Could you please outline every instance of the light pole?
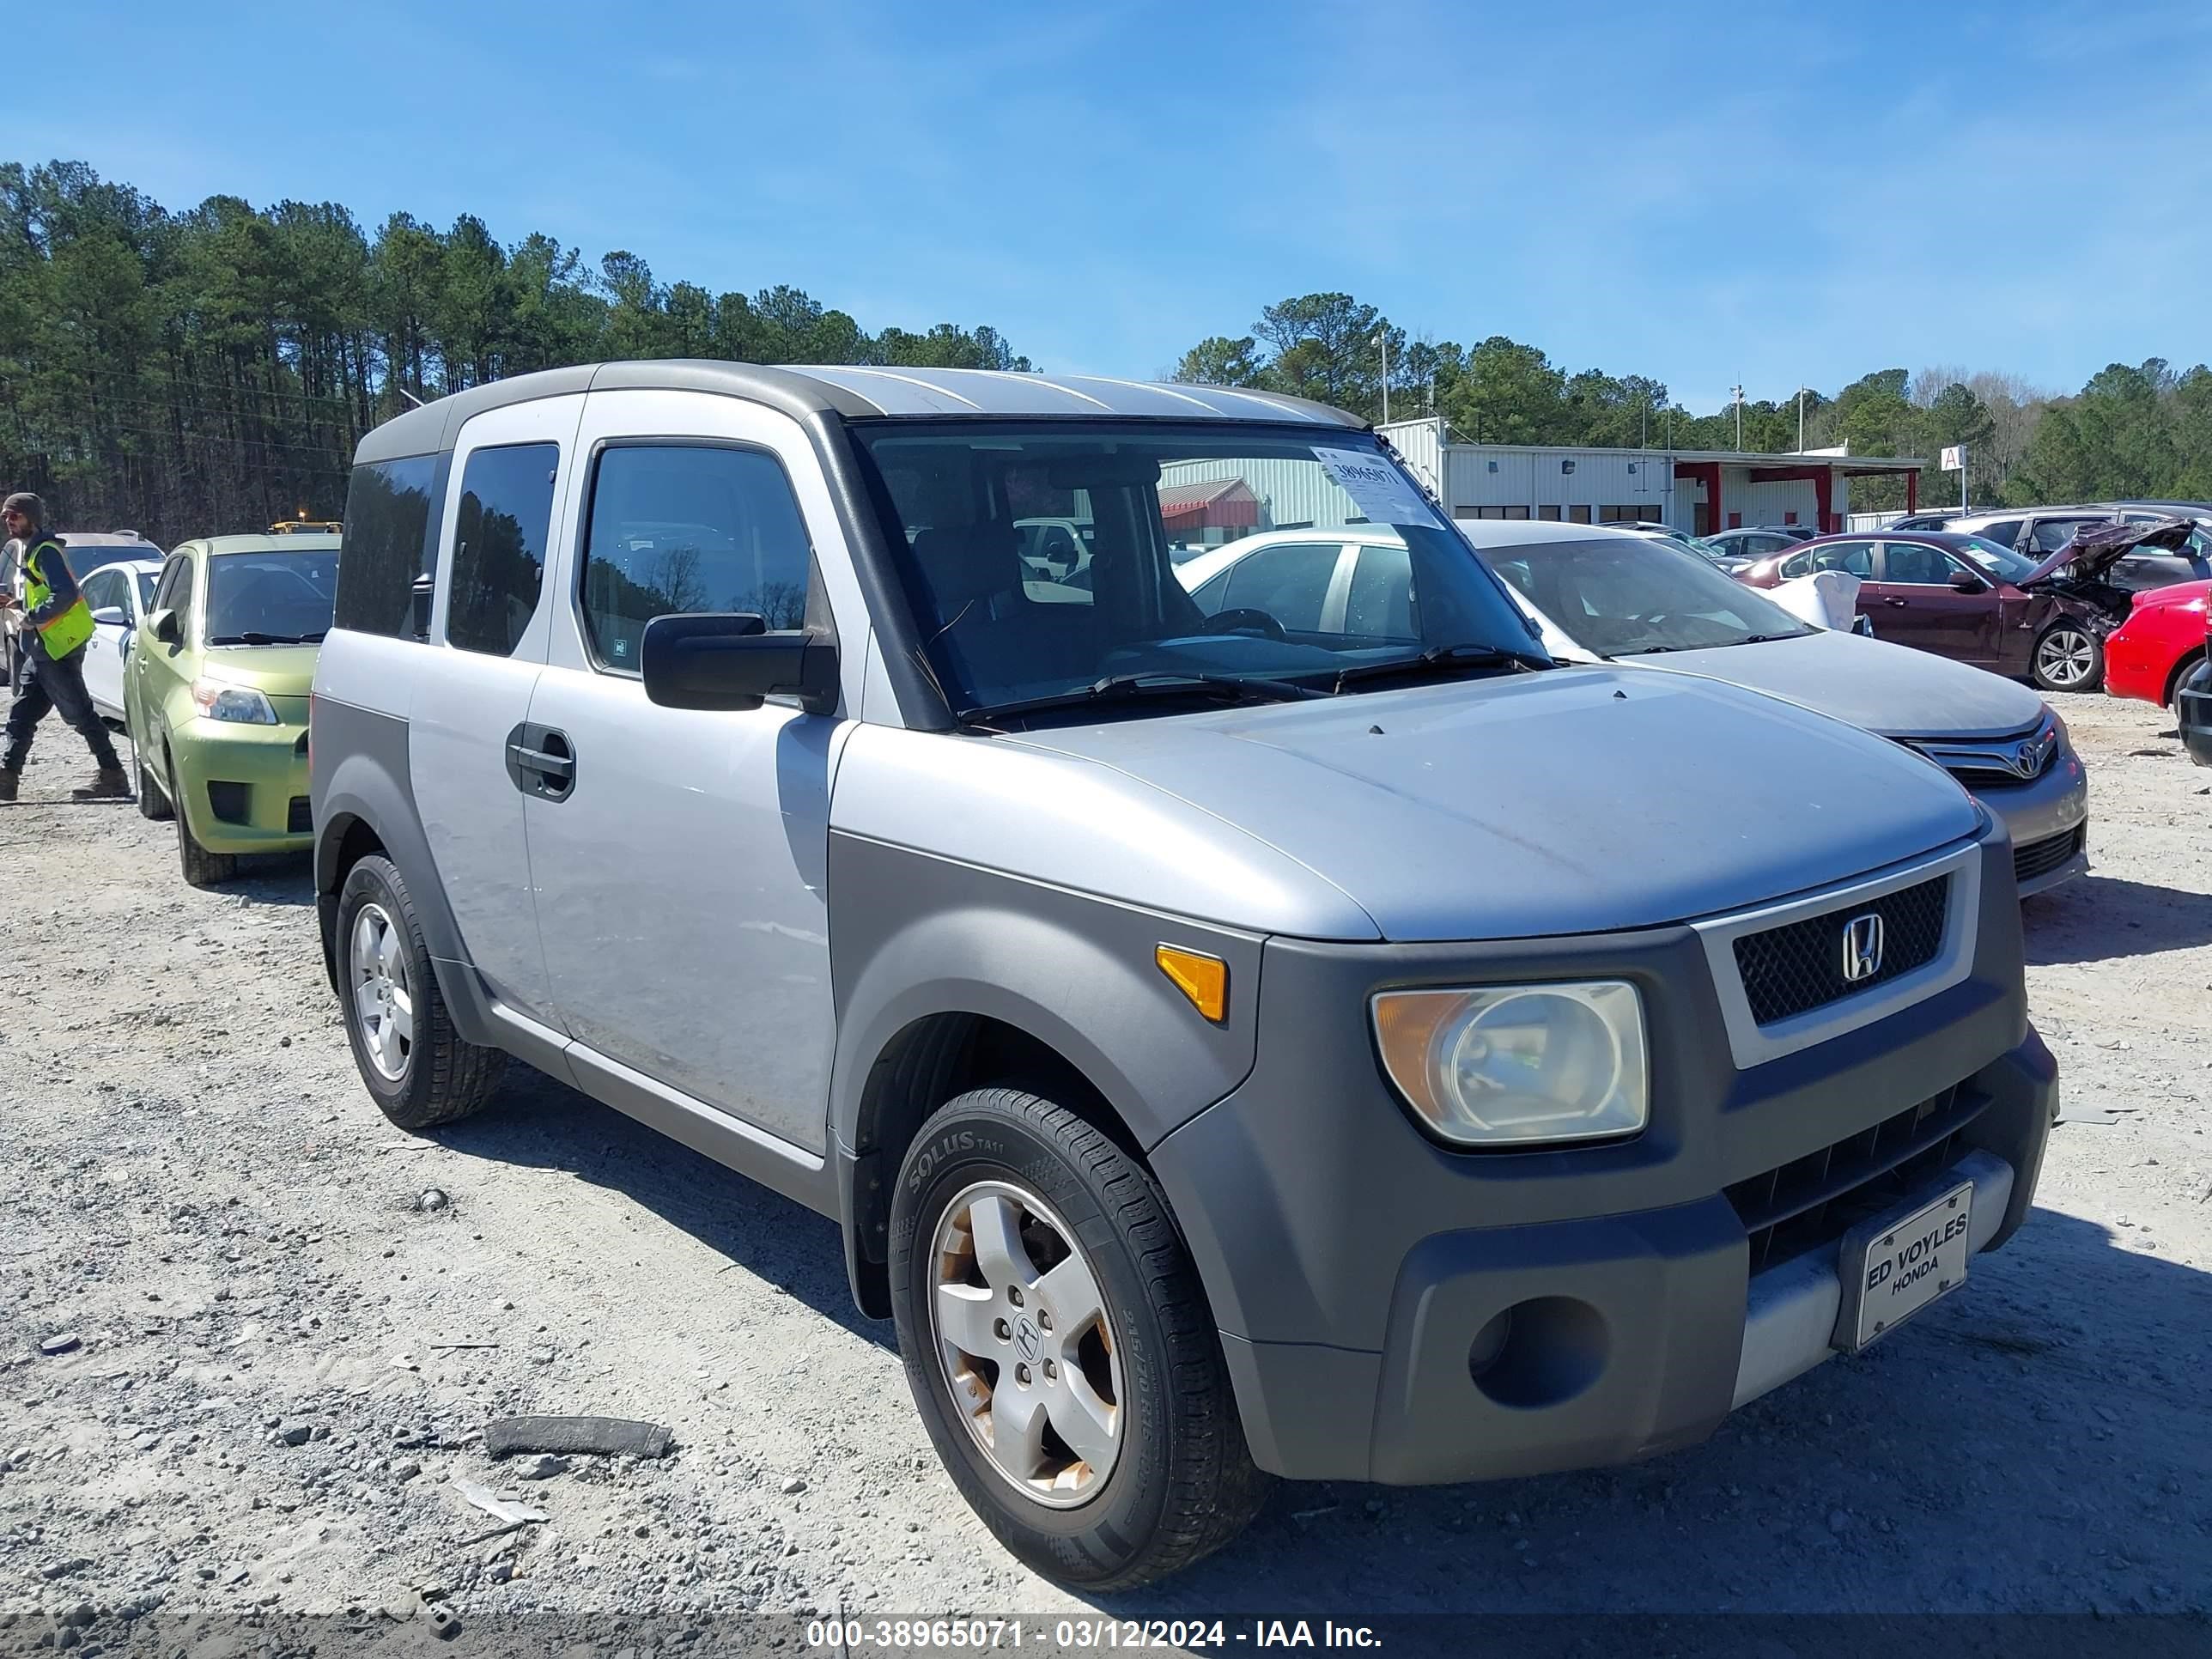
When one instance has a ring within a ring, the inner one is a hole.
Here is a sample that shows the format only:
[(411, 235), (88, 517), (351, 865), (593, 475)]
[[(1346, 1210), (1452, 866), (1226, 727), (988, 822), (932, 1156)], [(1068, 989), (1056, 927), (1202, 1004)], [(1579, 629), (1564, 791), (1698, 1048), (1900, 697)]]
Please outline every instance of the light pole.
[(1379, 330), (1375, 338), (1382, 354), (1382, 389), (1383, 423), (1388, 424), (1389, 421), (1389, 398), (1388, 345), (1387, 331)]
[(1741, 453), (1743, 447), (1742, 428), (1743, 389), (1740, 384), (1732, 388), (1732, 392), (1735, 411), (1735, 437), (1737, 451)]
[(1804, 401), (1806, 388), (1801, 385), (1797, 393), (1799, 435), (1798, 454), (1805, 453), (1805, 424)]

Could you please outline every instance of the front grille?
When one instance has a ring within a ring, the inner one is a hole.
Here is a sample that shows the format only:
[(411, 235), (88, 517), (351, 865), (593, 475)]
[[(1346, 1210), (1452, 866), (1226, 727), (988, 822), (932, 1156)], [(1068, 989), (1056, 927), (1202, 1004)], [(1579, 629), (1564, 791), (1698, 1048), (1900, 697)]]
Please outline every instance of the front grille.
[[(1735, 961), (1754, 1019), (1764, 1027), (1875, 987), (1929, 963), (1942, 949), (1951, 877), (1945, 875), (1868, 901), (1846, 903), (1833, 910), (1735, 940)], [(1844, 930), (1851, 920), (1871, 914), (1882, 918), (1883, 946), (1879, 967), (1872, 975), (1854, 981), (1844, 978)]]
[(1960, 1151), (1960, 1133), (1988, 1102), (1985, 1095), (1955, 1085), (1865, 1130), (1726, 1188), (1726, 1194), (1748, 1235), (1752, 1274), (1838, 1240), (1851, 1226), (1903, 1200), (1949, 1165)]
[(2081, 852), (2086, 842), (2087, 825), (2078, 825), (2069, 831), (2017, 846), (2014, 850), (2014, 872), (2017, 883), (2024, 883), (2040, 877), (2063, 866)]
[(305, 796), (291, 797), (289, 806), (287, 829), (289, 834), (310, 834), (313, 829), (310, 799)]
[(2016, 770), (2003, 765), (1979, 765), (1960, 760), (1947, 760), (1943, 763), (1962, 786), (1975, 793), (2023, 787), (2034, 780), (2022, 777)]

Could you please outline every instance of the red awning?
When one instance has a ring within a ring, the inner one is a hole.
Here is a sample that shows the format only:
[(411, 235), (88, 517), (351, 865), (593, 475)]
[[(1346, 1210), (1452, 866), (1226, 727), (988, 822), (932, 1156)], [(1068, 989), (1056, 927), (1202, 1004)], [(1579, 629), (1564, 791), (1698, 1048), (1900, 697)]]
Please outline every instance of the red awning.
[(1256, 528), (1259, 523), (1259, 501), (1241, 478), (1161, 488), (1157, 494), (1162, 517), (1167, 529), (1183, 531), (1210, 527), (1230, 528)]

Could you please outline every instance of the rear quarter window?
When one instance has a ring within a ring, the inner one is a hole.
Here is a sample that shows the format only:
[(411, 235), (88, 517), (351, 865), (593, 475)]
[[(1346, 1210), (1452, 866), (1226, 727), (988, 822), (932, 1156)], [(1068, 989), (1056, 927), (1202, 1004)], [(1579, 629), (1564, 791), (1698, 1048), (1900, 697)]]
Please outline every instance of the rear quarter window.
[(439, 456), (425, 455), (357, 465), (353, 472), (346, 505), (334, 619), (335, 628), (392, 637), (414, 637), (410, 622), (412, 586), (416, 578), (434, 568), (436, 509), (443, 495)]

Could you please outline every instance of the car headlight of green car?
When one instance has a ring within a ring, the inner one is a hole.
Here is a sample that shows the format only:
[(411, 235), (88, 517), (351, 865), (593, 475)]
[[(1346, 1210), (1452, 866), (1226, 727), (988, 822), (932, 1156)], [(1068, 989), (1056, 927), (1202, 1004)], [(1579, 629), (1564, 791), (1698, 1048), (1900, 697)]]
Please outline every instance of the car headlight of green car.
[(193, 682), (190, 693), (201, 717), (217, 721), (275, 726), (280, 721), (267, 696), (261, 690), (202, 679)]

